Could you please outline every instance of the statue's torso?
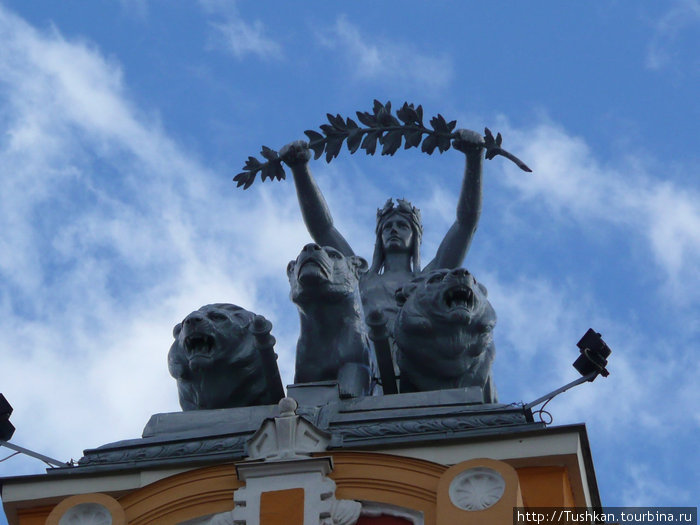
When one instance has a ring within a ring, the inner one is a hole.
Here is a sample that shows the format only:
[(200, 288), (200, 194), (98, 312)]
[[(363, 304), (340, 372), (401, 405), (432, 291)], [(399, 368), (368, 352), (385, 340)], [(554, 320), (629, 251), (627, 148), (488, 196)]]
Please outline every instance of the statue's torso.
[(387, 328), (391, 331), (393, 327), (394, 321), (399, 309), (396, 302), (395, 294), (398, 289), (412, 280), (417, 274), (410, 272), (394, 272), (382, 274), (378, 274), (371, 272), (367, 272), (361, 276), (359, 284), (364, 313), (366, 315), (373, 311), (378, 309), (382, 311), (387, 319)]

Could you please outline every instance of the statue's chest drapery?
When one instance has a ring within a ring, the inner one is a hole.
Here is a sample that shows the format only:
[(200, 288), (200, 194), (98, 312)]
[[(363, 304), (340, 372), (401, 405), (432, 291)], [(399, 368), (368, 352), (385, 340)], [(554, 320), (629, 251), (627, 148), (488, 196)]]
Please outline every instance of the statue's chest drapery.
[(399, 309), (396, 302), (395, 296), (396, 290), (411, 280), (416, 274), (409, 272), (386, 274), (378, 274), (369, 272), (362, 275), (359, 284), (364, 313), (366, 315), (375, 310), (379, 309), (384, 313), (388, 320), (388, 327), (391, 328)]

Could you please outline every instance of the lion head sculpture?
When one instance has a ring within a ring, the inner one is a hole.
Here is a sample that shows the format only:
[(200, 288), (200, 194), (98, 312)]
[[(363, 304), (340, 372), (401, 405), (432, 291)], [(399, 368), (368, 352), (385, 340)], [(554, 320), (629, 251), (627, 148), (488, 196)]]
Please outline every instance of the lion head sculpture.
[(422, 391), (475, 386), (483, 388), (485, 403), (496, 402), (496, 395), (491, 378), (491, 367), (495, 353), (493, 331), (496, 321), (496, 314), (487, 298), (487, 290), (465, 269), (439, 269), (422, 275), (397, 291), (396, 297), (400, 307), (394, 327), (394, 338), (397, 349), (397, 360), (400, 373), (401, 392)]
[(354, 397), (370, 394), (372, 387), (372, 366), (369, 342), (363, 317), (359, 286), (359, 274), (367, 268), (367, 262), (360, 257), (343, 255), (340, 251), (328, 246), (323, 247), (312, 243), (303, 248), (297, 258), (289, 263), (287, 270), (290, 286), (290, 297), (299, 309), (301, 327), (296, 354), (295, 383), (303, 383), (337, 379), (342, 397)]
[(346, 256), (334, 248), (327, 246), (322, 247), (312, 243), (305, 246), (295, 260), (288, 262), (287, 273), (290, 284), (290, 297), (294, 303), (303, 308), (307, 304), (328, 303), (343, 299), (352, 304), (356, 304), (359, 296), (359, 274), (367, 269), (367, 263), (363, 258), (356, 256)]
[(173, 328), (174, 341), (168, 355), (168, 366), (170, 373), (177, 381), (180, 404), (183, 410), (227, 408), (277, 403), (278, 399), (272, 399), (265, 377), (262, 358), (255, 344), (255, 337), (249, 328), (255, 317), (254, 313), (232, 304), (218, 303), (204, 306), (186, 316), (184, 320)]

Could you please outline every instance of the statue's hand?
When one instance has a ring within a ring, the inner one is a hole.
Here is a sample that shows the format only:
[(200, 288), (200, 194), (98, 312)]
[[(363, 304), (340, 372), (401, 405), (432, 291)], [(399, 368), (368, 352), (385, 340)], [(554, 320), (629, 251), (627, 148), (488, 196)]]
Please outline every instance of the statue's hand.
[(302, 140), (298, 140), (286, 145), (280, 150), (279, 155), (282, 161), (290, 167), (305, 164), (311, 159), (311, 153), (308, 142)]
[(458, 136), (453, 139), (452, 146), (459, 151), (464, 153), (479, 152), (484, 148), (485, 144), (483, 136), (475, 131), (463, 129), (459, 129), (454, 132)]

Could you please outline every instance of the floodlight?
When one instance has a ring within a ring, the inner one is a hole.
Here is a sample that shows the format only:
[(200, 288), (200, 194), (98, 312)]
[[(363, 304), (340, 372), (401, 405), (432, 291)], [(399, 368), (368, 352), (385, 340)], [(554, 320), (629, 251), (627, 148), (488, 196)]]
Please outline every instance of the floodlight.
[[(611, 355), (611, 350), (603, 340), (600, 334), (590, 328), (577, 344), (581, 353), (580, 357), (572, 364), (582, 376), (587, 376), (593, 372), (596, 372), (606, 377), (610, 374), (605, 367), (607, 364), (607, 358)], [(596, 378), (594, 377), (589, 380), (591, 381)]]
[(9, 418), (13, 411), (13, 409), (2, 393), (0, 393), (0, 447), (5, 447), (15, 451), (17, 453), (21, 453), (42, 461), (52, 467), (71, 467), (72, 463), (63, 462), (14, 444), (9, 442), (9, 440), (15, 432), (15, 427), (9, 422)]
[(7, 441), (11, 438), (15, 431), (15, 427), (10, 423), (9, 419), (13, 409), (2, 393), (0, 393), (0, 441)]
[(547, 403), (559, 394), (586, 381), (592, 381), (599, 375), (606, 377), (610, 374), (605, 367), (607, 364), (607, 359), (612, 352), (608, 345), (604, 342), (600, 334), (589, 328), (589, 329), (577, 344), (581, 354), (573, 364), (576, 369), (583, 377), (569, 383), (525, 405), (524, 408), (530, 409), (543, 403)]

